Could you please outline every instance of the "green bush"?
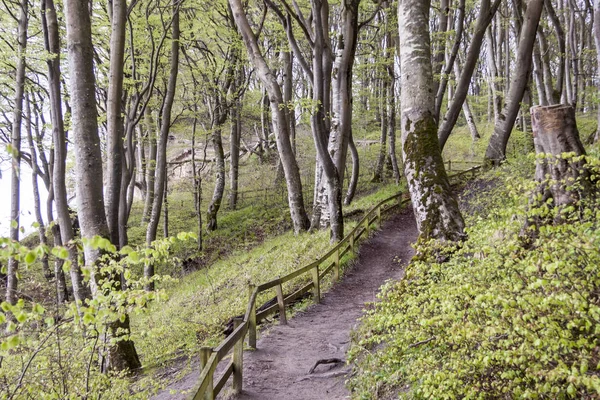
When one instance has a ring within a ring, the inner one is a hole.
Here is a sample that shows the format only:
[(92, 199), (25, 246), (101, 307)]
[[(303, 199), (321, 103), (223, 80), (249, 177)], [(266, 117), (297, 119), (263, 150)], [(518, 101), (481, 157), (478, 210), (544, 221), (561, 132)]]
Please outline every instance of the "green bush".
[[(384, 286), (381, 299), (366, 315), (354, 337), (349, 360), (356, 362), (355, 374), (349, 382), (354, 397), (363, 399), (384, 397), (445, 399), (466, 398), (599, 398), (600, 394), (600, 234), (598, 228), (600, 201), (593, 196), (576, 204), (567, 223), (542, 226), (531, 248), (524, 247), (520, 235), (528, 214), (528, 200), (535, 183), (527, 179), (521, 159), (519, 168), (508, 166), (489, 174), (463, 196), (468, 198), (467, 222), (469, 239), (458, 248), (432, 243), (420, 244), (416, 259), (407, 267), (405, 279)], [(591, 158), (593, 172), (597, 175), (598, 158)], [(444, 253), (450, 254), (448, 262), (440, 262)]]

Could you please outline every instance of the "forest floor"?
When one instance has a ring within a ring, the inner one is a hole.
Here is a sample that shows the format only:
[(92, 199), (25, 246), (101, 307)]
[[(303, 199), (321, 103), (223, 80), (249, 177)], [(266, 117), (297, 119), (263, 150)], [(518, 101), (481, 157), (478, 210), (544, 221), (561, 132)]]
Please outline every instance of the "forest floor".
[[(305, 311), (297, 313), (286, 325), (274, 325), (261, 332), (256, 351), (245, 351), (243, 393), (237, 397), (223, 392), (232, 399), (283, 399), (288, 400), (321, 399), (344, 399), (350, 396), (344, 384), (345, 378), (351, 369), (344, 362), (320, 365), (309, 375), (310, 370), (318, 360), (337, 358), (343, 360), (350, 341), (350, 334), (369, 303), (377, 300), (376, 296), (381, 285), (390, 279), (397, 280), (402, 278), (405, 266), (413, 255), (412, 245), (418, 236), (412, 209), (406, 208), (383, 223), (383, 227), (367, 241), (360, 246), (358, 257), (351, 268), (347, 270), (343, 280), (322, 296), (321, 303), (310, 306)], [(152, 399), (158, 400), (167, 399), (185, 399), (198, 384), (199, 368), (195, 368), (197, 372), (191, 373), (167, 387)]]

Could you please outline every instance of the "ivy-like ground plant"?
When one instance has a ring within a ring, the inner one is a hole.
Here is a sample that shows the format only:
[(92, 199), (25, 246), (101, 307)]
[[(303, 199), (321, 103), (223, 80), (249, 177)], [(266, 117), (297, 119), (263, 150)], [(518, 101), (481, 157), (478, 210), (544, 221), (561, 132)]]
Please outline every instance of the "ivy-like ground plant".
[[(594, 194), (558, 211), (548, 202), (532, 208), (531, 196), (538, 184), (514, 166), (505, 166), (480, 178), (475, 190), (464, 194), (469, 238), (456, 248), (438, 243), (424, 243), (417, 246), (417, 256), (407, 268), (404, 280), (389, 283), (383, 287), (381, 298), (363, 318), (361, 327), (355, 332), (349, 358), (355, 365), (355, 373), (348, 383), (354, 398), (363, 399), (386, 398), (420, 399), (505, 399), (522, 398), (541, 399), (600, 399), (600, 202)], [(523, 228), (527, 219), (541, 214), (552, 217), (552, 213), (563, 213), (559, 218), (546, 218), (553, 222), (540, 226), (532, 244), (523, 244)], [(590, 155), (586, 160), (597, 192), (600, 160)], [(439, 257), (441, 252), (447, 252), (450, 257)]]

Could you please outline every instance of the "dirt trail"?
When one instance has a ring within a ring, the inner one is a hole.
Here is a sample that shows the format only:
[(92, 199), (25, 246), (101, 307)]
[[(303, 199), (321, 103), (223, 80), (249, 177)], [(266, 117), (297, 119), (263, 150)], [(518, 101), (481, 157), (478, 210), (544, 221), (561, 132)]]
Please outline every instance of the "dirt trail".
[(317, 360), (335, 358), (344, 359), (349, 343), (349, 334), (362, 314), (366, 302), (374, 302), (380, 286), (388, 279), (398, 279), (402, 277), (405, 263), (413, 256), (412, 244), (416, 239), (417, 233), (412, 210), (406, 210), (383, 223), (383, 228), (360, 247), (359, 256), (354, 268), (347, 273), (342, 282), (324, 295), (321, 303), (310, 307), (303, 313), (290, 320), (286, 326), (276, 325), (269, 329), (258, 342), (256, 351), (244, 353), (244, 380), (243, 393), (235, 399), (278, 400), (323, 400), (344, 399), (350, 396), (343, 382), (348, 369), (344, 364), (332, 365), (319, 365), (313, 374), (307, 374)]
[[(319, 365), (312, 375), (308, 373), (317, 360), (334, 358), (345, 359), (345, 353), (349, 345), (349, 333), (357, 324), (366, 303), (375, 301), (380, 286), (388, 279), (400, 279), (404, 272), (404, 267), (413, 254), (412, 243), (418, 238), (413, 214), (411, 209), (405, 210), (384, 222), (382, 229), (360, 246), (358, 259), (353, 268), (346, 273), (344, 279), (323, 296), (321, 303), (312, 306), (288, 321), (288, 325), (276, 325), (261, 334), (255, 351), (245, 351), (244, 356), (243, 391), (241, 395), (228, 398), (240, 400), (323, 400), (346, 399), (350, 394), (344, 385), (345, 376), (350, 370), (344, 363)], [(197, 384), (198, 374), (186, 377), (158, 395), (154, 399), (180, 399), (180, 395), (167, 394), (169, 389), (188, 390)]]

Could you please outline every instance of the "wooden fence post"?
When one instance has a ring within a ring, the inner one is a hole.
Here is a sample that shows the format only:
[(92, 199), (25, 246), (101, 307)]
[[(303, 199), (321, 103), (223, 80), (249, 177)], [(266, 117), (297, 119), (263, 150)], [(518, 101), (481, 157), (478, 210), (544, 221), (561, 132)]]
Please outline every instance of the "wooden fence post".
[[(238, 340), (234, 346), (233, 353), (233, 389), (236, 394), (240, 394), (242, 390), (243, 380), (243, 348), (244, 342), (243, 337)], [(233, 319), (234, 325), (234, 331), (242, 323), (243, 319), (238, 317)]]
[[(248, 323), (248, 346), (256, 350), (256, 303), (254, 302), (251, 306), (251, 310)], [(249, 287), (250, 299), (255, 288), (255, 285), (250, 283)]]
[[(213, 349), (210, 347), (201, 347), (200, 350), (200, 363), (201, 371), (208, 366), (208, 361), (212, 355)], [(207, 376), (208, 381), (208, 385), (204, 394), (203, 400), (214, 400), (213, 383), (213, 375), (212, 373)]]
[(280, 324), (285, 325), (287, 324), (287, 321), (285, 307), (283, 292), (281, 283), (279, 283), (279, 284), (275, 286), (276, 292), (279, 311), (279, 314)]
[(367, 213), (364, 224), (365, 224), (365, 237), (368, 237), (370, 229), (369, 218), (370, 220), (369, 214)]
[(313, 291), (315, 303), (319, 303), (320, 301), (320, 282), (319, 271), (319, 267), (317, 264), (311, 271), (313, 280), (313, 284), (314, 286)]
[(378, 220), (379, 226), (380, 228), (382, 224), (381, 213), (381, 207), (383, 206), (379, 206), (377, 210)]
[(334, 270), (334, 281), (335, 281), (339, 280), (340, 270), (340, 252), (339, 245), (335, 253), (335, 257), (334, 261), (335, 265)]

